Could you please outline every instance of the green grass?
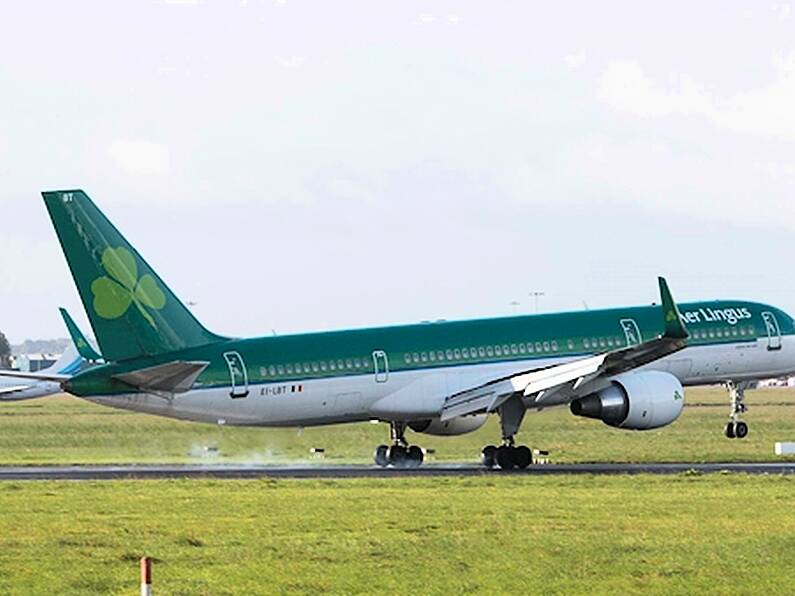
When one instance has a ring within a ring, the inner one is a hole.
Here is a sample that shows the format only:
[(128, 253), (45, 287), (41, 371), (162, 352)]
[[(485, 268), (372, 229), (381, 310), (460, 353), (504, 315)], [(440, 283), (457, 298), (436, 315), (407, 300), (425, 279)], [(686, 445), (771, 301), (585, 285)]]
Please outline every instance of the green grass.
[[(326, 461), (370, 463), (375, 446), (387, 440), (387, 425), (358, 424), (302, 429), (233, 428), (178, 421), (101, 407), (70, 397), (62, 396), (29, 402), (0, 403), (0, 464), (23, 464), (218, 461), (277, 463), (310, 460), (309, 448), (319, 446), (327, 449)], [(726, 440), (722, 434), (728, 411), (728, 396), (720, 388), (688, 389), (684, 413), (674, 425), (656, 431), (634, 432), (613, 429), (597, 421), (576, 418), (563, 408), (528, 414), (518, 439), (534, 447), (550, 450), (554, 462), (620, 461), (760, 461), (781, 459), (772, 454), (775, 441), (795, 440), (795, 391), (786, 389), (761, 390), (748, 393), (750, 434), (745, 440)], [(485, 444), (497, 442), (500, 434), (495, 417), (479, 432), (459, 437), (434, 437), (409, 433), (409, 440), (436, 450), (436, 461), (474, 461)], [(203, 457), (204, 445), (218, 446), (218, 458)]]
[(795, 582), (795, 478), (729, 475), (667, 477), (636, 476), (504, 477), (322, 481), (189, 481), (44, 482), (0, 483), (0, 594), (133, 594), (137, 589), (137, 559), (144, 554), (155, 557), (155, 586), (157, 594), (386, 593), (548, 593), (790, 593)]

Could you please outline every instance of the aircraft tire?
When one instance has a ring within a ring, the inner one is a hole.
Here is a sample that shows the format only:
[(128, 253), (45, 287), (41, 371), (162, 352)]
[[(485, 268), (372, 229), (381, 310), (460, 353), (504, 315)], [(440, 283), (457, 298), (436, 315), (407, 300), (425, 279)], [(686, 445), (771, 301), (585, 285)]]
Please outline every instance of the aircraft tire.
[(406, 462), (408, 454), (407, 449), (401, 445), (394, 445), (389, 448), (388, 455), (389, 464), (395, 467), (405, 467)]
[(488, 445), (484, 447), (481, 453), (481, 462), (485, 467), (490, 469), (495, 467), (496, 463), (496, 459), (497, 447), (493, 445)]
[(735, 426), (734, 422), (728, 422), (725, 428), (725, 436), (730, 439), (736, 438), (735, 437)]
[(515, 467), (514, 450), (511, 446), (503, 445), (497, 449), (496, 456), (496, 462), (502, 470), (510, 470)]
[(419, 446), (415, 445), (411, 445), (408, 449), (406, 462), (408, 466), (415, 468), (421, 466), (423, 462), (424, 458), (424, 454), (422, 450)]
[(513, 457), (515, 466), (520, 469), (526, 469), (532, 462), (532, 452), (527, 446), (521, 445), (514, 449)]
[(375, 464), (381, 467), (386, 467), (389, 463), (389, 446), (381, 444), (376, 448), (374, 456)]
[(748, 434), (748, 425), (744, 422), (741, 421), (736, 423), (734, 429), (734, 433), (736, 438), (741, 439), (745, 438)]

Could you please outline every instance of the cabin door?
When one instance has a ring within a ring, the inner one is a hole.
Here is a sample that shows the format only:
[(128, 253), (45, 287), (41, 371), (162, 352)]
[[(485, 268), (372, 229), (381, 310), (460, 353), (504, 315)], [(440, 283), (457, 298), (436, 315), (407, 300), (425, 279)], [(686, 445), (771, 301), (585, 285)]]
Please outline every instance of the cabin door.
[(388, 381), (389, 373), (389, 366), (387, 353), (382, 350), (375, 350), (372, 355), (374, 363), (375, 381), (378, 383), (385, 383)]
[(768, 343), (767, 350), (780, 350), (782, 346), (782, 338), (779, 324), (775, 316), (772, 312), (762, 312), (762, 316), (768, 338)]
[(633, 319), (622, 319), (620, 323), (625, 336), (627, 346), (636, 346), (643, 342), (637, 322)]
[(223, 353), (223, 355), (229, 368), (231, 386), (230, 397), (235, 398), (244, 398), (249, 394), (247, 370), (242, 356), (236, 351)]

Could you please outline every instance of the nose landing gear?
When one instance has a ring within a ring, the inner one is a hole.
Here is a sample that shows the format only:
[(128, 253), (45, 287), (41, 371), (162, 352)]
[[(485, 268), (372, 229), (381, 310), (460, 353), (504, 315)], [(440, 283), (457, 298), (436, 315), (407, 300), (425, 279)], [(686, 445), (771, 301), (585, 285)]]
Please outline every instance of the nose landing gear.
[(744, 392), (747, 385), (743, 383), (736, 384), (732, 381), (727, 381), (725, 385), (729, 392), (731, 400), (731, 408), (730, 419), (725, 428), (725, 436), (728, 438), (737, 438), (742, 439), (746, 437), (749, 431), (747, 424), (738, 418), (747, 411), (747, 407), (744, 401)]
[(424, 454), (421, 448), (416, 445), (409, 445), (404, 436), (407, 424), (404, 422), (390, 422), (390, 431), (392, 442), (391, 446), (383, 445), (379, 445), (375, 451), (374, 458), (376, 465), (383, 467), (391, 466), (397, 468), (415, 468), (420, 466), (423, 462), (424, 458)]

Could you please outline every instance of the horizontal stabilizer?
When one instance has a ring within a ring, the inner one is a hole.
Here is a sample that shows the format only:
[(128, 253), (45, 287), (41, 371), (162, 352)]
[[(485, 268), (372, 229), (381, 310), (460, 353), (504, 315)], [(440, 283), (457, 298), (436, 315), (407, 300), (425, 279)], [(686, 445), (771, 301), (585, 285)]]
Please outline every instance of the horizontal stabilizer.
[(0, 387), (0, 396), (6, 395), (17, 392), (27, 390), (31, 385), (20, 385), (18, 386), (4, 387)]
[(0, 369), (0, 376), (31, 380), (34, 381), (50, 381), (59, 383), (70, 379), (73, 375), (65, 374), (49, 373), (45, 371), (33, 372), (25, 372), (14, 370), (10, 370)]
[(165, 364), (116, 375), (112, 377), (142, 391), (165, 392), (174, 394), (188, 392), (193, 386), (197, 378), (208, 366), (210, 362), (202, 361), (176, 361)]

